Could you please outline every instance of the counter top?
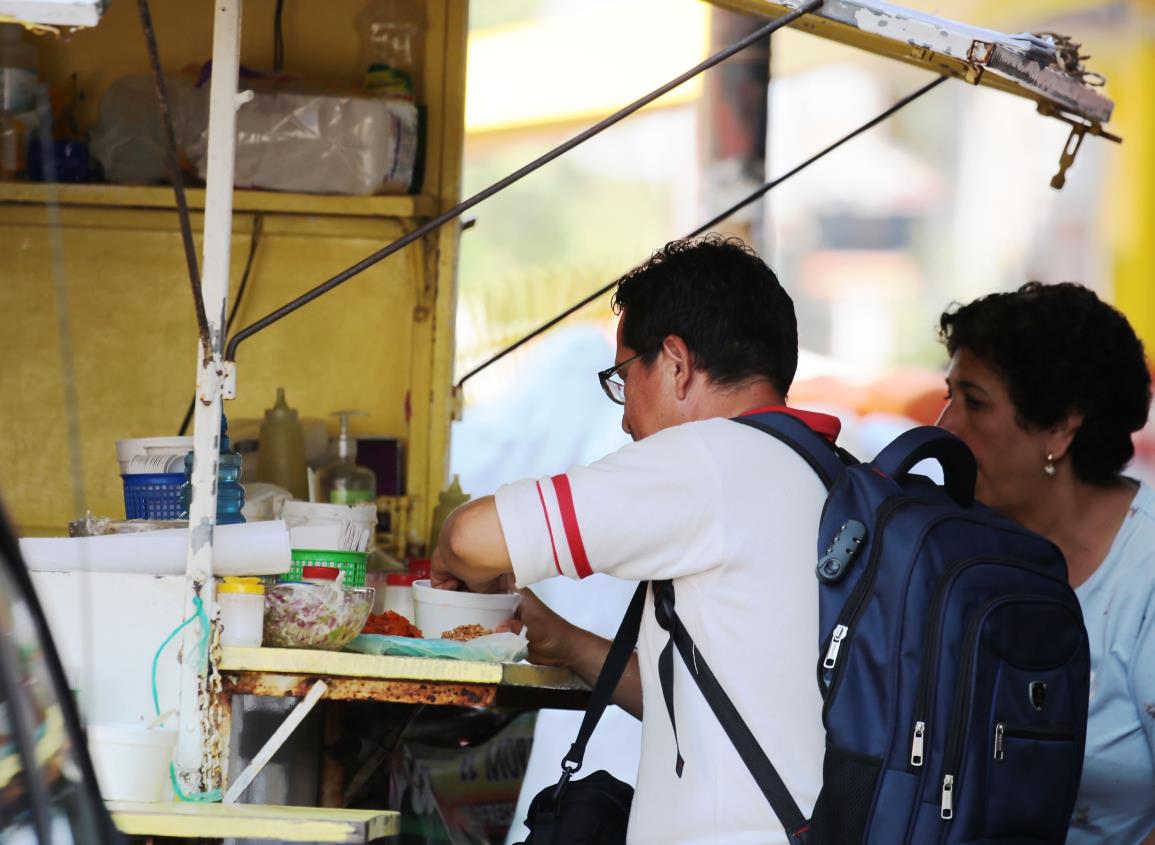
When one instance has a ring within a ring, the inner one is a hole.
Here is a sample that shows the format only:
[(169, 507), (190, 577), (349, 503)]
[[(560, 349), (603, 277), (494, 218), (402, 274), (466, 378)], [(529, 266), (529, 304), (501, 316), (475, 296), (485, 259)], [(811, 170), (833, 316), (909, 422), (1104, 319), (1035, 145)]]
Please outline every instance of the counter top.
[(241, 804), (193, 803), (148, 803), (106, 802), (117, 828), (127, 836), (208, 839), (266, 839), (290, 842), (366, 843), (400, 833), (400, 815), (393, 811), (356, 810)]

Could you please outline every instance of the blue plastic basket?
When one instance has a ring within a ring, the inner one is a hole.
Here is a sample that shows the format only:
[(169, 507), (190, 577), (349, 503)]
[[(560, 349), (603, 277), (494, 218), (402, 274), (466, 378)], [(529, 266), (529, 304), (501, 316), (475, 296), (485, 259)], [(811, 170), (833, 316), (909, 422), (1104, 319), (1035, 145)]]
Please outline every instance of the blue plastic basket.
[(122, 475), (123, 482), (126, 518), (131, 519), (171, 520), (180, 518), (183, 509), (182, 504), (181, 489), (185, 482), (185, 477), (181, 472), (167, 474), (144, 474)]

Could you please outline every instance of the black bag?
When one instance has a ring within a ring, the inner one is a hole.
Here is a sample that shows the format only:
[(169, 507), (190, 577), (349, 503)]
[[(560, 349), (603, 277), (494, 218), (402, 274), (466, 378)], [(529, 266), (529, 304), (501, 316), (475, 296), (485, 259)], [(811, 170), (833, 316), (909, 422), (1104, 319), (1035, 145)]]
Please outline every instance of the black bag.
[(582, 779), (572, 780), (573, 775), (580, 770), (587, 744), (597, 724), (608, 705), (633, 652), (638, 638), (648, 582), (639, 584), (611, 646), (605, 662), (592, 691), (578, 735), (562, 762), (562, 776), (557, 784), (541, 791), (531, 802), (525, 823), (531, 834), (522, 845), (624, 845), (634, 789), (604, 771), (598, 771)]
[(586, 777), (564, 785), (559, 794), (557, 785), (540, 792), (531, 802), (526, 821), (531, 833), (524, 845), (622, 845), (626, 840), (626, 833), (634, 789), (602, 769)]

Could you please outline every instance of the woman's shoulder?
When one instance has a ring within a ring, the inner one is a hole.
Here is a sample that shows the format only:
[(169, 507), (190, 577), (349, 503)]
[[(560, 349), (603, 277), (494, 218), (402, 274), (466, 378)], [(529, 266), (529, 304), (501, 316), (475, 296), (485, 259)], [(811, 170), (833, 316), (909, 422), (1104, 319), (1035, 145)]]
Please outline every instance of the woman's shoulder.
[(1141, 482), (1105, 562), (1105, 568), (1109, 568), (1114, 583), (1124, 587), (1143, 602), (1155, 596), (1155, 487), (1145, 482)]

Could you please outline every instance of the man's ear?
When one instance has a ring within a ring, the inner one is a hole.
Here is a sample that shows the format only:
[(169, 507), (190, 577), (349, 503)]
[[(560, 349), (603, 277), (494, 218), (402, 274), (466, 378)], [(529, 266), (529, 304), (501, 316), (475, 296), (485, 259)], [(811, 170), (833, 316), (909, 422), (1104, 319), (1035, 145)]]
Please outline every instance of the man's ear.
[(675, 397), (680, 401), (685, 401), (694, 377), (693, 357), (684, 340), (679, 335), (669, 335), (663, 340), (662, 351), (667, 363), (668, 373), (673, 385)]
[(1046, 446), (1049, 455), (1053, 455), (1054, 460), (1058, 461), (1066, 457), (1074, 438), (1084, 421), (1084, 415), (1080, 412), (1071, 412), (1047, 433)]

